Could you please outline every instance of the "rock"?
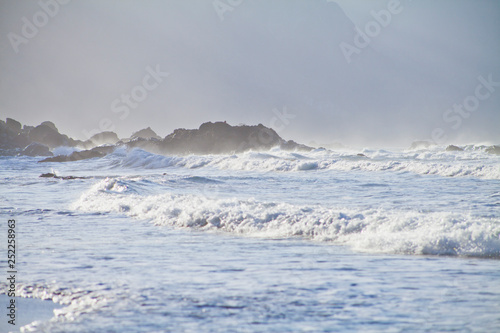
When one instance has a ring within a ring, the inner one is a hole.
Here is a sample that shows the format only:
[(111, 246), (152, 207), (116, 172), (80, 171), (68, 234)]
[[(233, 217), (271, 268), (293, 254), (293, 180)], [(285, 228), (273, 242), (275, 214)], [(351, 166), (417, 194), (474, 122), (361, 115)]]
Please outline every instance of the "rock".
[(119, 139), (116, 133), (110, 131), (106, 131), (94, 135), (87, 141), (85, 143), (91, 142), (92, 146), (107, 145), (112, 145), (116, 144), (119, 140)]
[(47, 158), (43, 160), (39, 161), (40, 163), (47, 162), (62, 162), (75, 161), (93, 158), (99, 157), (99, 158), (104, 156), (114, 151), (115, 147), (113, 146), (105, 146), (101, 147), (96, 147), (92, 149), (78, 152), (74, 152), (67, 156), (63, 155), (52, 157)]
[(130, 136), (130, 140), (137, 138), (151, 139), (152, 138), (157, 139), (161, 139), (161, 137), (156, 134), (150, 127), (148, 127), (146, 128), (141, 130), (133, 133), (131, 137)]
[(454, 145), (449, 145), (448, 147), (447, 145), (446, 151), (463, 151), (464, 149)]
[(54, 131), (59, 133), (59, 131), (53, 122), (49, 121), (45, 121), (40, 124), (41, 125), (47, 126), (53, 129)]
[(285, 141), (280, 144), (280, 148), (284, 150), (293, 150), (310, 151), (314, 149), (314, 148), (301, 144), (299, 144), (292, 140), (287, 140), (289, 141)]
[(485, 150), (486, 152), (491, 154), (500, 155), (500, 145), (492, 145), (494, 146), (487, 147)]
[(21, 124), (18, 122), (10, 118), (8, 118), (6, 122), (0, 120), (0, 150), (2, 150), (1, 155), (8, 156), (17, 155), (17, 153), (31, 142), (28, 138), (27, 135), (21, 132)]
[(61, 134), (57, 131), (57, 129), (49, 124), (47, 124), (51, 122), (46, 122), (37, 126), (30, 131), (28, 135), (29, 139), (32, 141), (44, 144), (50, 147), (50, 148), (54, 148), (60, 146), (68, 145), (68, 137)]
[(41, 143), (51, 148), (62, 146), (74, 147), (79, 144), (81, 144), (81, 141), (70, 138), (66, 135), (59, 133), (58, 129), (51, 121), (46, 121), (33, 128), (29, 129), (31, 127), (26, 127), (29, 131), (27, 136), (30, 142), (36, 142)]
[(177, 129), (163, 139), (159, 145), (162, 153), (171, 154), (216, 154), (241, 152), (249, 150), (268, 150), (273, 147), (279, 146), (283, 149), (290, 150), (298, 149), (305, 150), (312, 150), (312, 148), (304, 145), (300, 145), (292, 141), (285, 141), (272, 129), (266, 127), (261, 124), (254, 126), (240, 125), (242, 126), (232, 126), (224, 122), (208, 122), (203, 124), (197, 129), (190, 130), (182, 129)]
[[(11, 152), (15, 150), (21, 150), (34, 142), (37, 142), (50, 148), (54, 148), (60, 146), (69, 146), (73, 147), (80, 143), (80, 140), (74, 140), (65, 135), (59, 133), (53, 122), (46, 121), (36, 127), (24, 125), (22, 128), (19, 122), (8, 117), (6, 122), (0, 120), (0, 151), (1, 149), (0, 155), (5, 155), (6, 150), (7, 151)], [(22, 151), (18, 151), (17, 153), (22, 153)], [(13, 155), (9, 153), (8, 155)]]
[(87, 179), (91, 177), (88, 177), (70, 176), (64, 176), (62, 177), (57, 175), (53, 173), (45, 173), (43, 174), (42, 174), (38, 177), (47, 178), (51, 178), (67, 180), (80, 179)]
[(38, 177), (47, 178), (56, 178), (57, 176), (53, 173), (45, 173), (43, 174), (42, 174)]
[(24, 148), (24, 149), (20, 154), (22, 155), (35, 157), (33, 156), (53, 156), (53, 154), (48, 147), (42, 144), (35, 142), (33, 142)]
[(17, 134), (19, 134), (20, 133), (22, 128), (21, 123), (11, 118), (7, 118), (6, 121), (6, 126), (13, 132)]
[(116, 133), (110, 131), (106, 131), (94, 135), (89, 139), (83, 142), (80, 142), (79, 146), (82, 148), (87, 149), (87, 150), (101, 145), (114, 145), (120, 142), (121, 142), (118, 137)]
[[(158, 154), (162, 153), (160, 148), (160, 144), (163, 143), (161, 139), (152, 138), (148, 139), (147, 139), (139, 137), (129, 141), (124, 145), (129, 148), (138, 148), (154, 153)], [(120, 143), (116, 144), (119, 145)]]
[(25, 134), (27, 136), (31, 130), (35, 128), (35, 126), (33, 126), (23, 125), (23, 127), (21, 133)]
[[(38, 155), (47, 153), (48, 148), (54, 148), (60, 146), (71, 146), (80, 145), (87, 149), (80, 152), (74, 152), (67, 156), (53, 156), (38, 162), (61, 162), (74, 161), (105, 156), (110, 153), (118, 146), (124, 146), (128, 148), (140, 148), (154, 153), (173, 154), (218, 154), (243, 152), (250, 150), (268, 150), (274, 147), (279, 147), (284, 150), (299, 150), (310, 151), (314, 148), (305, 145), (299, 144), (292, 140), (286, 141), (279, 136), (275, 131), (260, 124), (256, 126), (238, 125), (233, 127), (225, 122), (210, 122), (204, 123), (197, 129), (177, 129), (163, 139), (159, 139), (155, 132), (149, 127), (133, 134), (133, 139), (125, 143), (119, 140), (115, 132), (103, 132), (96, 135), (84, 142), (74, 140), (59, 133), (56, 126), (51, 122), (44, 122), (33, 128), (27, 128), (29, 135), (28, 143), (33, 142), (39, 143), (28, 148), (26, 144), (22, 146), (27, 148), (24, 154)], [(0, 128), (8, 128), (5, 123), (0, 123)], [(11, 136), (13, 132), (9, 130), (3, 131)], [(93, 146), (106, 144), (109, 146), (101, 146), (88, 149)], [(42, 144), (48, 146), (43, 148)]]
[(56, 178), (65, 180), (82, 179), (88, 179), (91, 177), (87, 177), (73, 176), (64, 176), (62, 177), (56, 176)]

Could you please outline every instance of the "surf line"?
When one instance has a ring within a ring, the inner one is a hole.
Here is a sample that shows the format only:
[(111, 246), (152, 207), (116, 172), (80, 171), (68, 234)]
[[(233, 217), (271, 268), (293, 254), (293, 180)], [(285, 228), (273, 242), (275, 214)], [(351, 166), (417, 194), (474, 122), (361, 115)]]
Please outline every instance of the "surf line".
[(17, 271), (15, 266), (16, 262), (16, 222), (13, 218), (8, 220), (7, 241), (8, 245), (7, 256), (7, 263), (8, 271), (7, 269), (8, 278), (7, 276), (8, 286), (8, 293), (7, 295), (10, 299), (7, 308), (7, 317), (9, 317), (8, 323), (15, 326), (16, 315), (16, 302), (15, 298), (16, 280)]

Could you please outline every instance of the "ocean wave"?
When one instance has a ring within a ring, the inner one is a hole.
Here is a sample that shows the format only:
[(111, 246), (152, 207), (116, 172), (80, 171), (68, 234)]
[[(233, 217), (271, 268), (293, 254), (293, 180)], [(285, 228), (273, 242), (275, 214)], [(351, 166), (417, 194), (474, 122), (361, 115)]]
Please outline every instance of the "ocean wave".
[(52, 154), (53, 152), (54, 156), (62, 156), (60, 155), (68, 156), (75, 152), (81, 151), (82, 149), (76, 147), (60, 146), (53, 149), (52, 150)]
[(378, 209), (328, 208), (313, 205), (307, 206), (276, 202), (263, 202), (253, 199), (219, 199), (189, 194), (166, 194), (141, 196), (132, 192), (128, 193), (119, 180), (109, 178), (98, 182), (72, 205), (72, 209), (93, 212), (111, 212), (125, 214), (133, 218), (149, 220), (156, 225), (210, 231), (219, 231), (249, 236), (279, 238), (302, 237), (311, 240), (346, 245), (358, 251), (405, 254), (474, 256), (500, 258), (500, 222), (494, 218), (478, 217), (463, 213), (441, 212), (401, 211)]
[(205, 177), (197, 176), (190, 176), (192, 177), (188, 177), (184, 178), (184, 180), (195, 183), (206, 184), (219, 184), (223, 182)]
[(488, 154), (480, 150), (474, 150), (462, 152), (451, 152), (443, 150), (428, 150), (420, 152), (392, 152), (384, 150), (364, 150), (362, 155), (352, 152), (338, 152), (321, 149), (301, 154), (275, 149), (268, 153), (256, 152), (250, 152), (232, 155), (206, 155), (166, 156), (153, 154), (140, 149), (134, 149), (130, 151), (121, 151), (110, 155), (114, 167), (140, 168), (147, 169), (159, 169), (173, 167), (193, 169), (207, 167), (224, 170), (293, 172), (319, 170), (385, 172), (409, 172), (422, 175), (435, 175), (447, 177), (473, 177), (485, 179), (500, 179), (500, 157)]

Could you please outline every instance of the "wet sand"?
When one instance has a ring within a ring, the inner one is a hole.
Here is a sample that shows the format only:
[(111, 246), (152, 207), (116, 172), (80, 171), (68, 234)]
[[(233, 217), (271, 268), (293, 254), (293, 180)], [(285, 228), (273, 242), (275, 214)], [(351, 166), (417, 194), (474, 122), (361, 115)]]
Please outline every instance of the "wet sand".
[(63, 307), (63, 305), (55, 303), (49, 300), (45, 300), (30, 298), (15, 297), (16, 310), (15, 315), (15, 325), (10, 324), (8, 321), (12, 319), (7, 316), (9, 310), (6, 308), (9, 306), (11, 298), (4, 294), (0, 294), (0, 301), (2, 312), (0, 323), (0, 332), (19, 332), (20, 328), (35, 321), (47, 321), (54, 317), (54, 310)]

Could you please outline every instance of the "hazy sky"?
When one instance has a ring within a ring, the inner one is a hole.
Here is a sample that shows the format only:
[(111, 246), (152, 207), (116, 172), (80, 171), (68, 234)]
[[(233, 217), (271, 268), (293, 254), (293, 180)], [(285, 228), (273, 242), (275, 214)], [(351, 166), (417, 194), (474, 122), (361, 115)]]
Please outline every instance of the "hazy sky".
[(128, 137), (133, 131), (150, 126), (162, 137), (176, 128), (197, 128), (202, 122), (224, 120), (232, 124), (262, 124), (274, 127), (285, 138), (307, 143), (313, 140), (323, 143), (339, 141), (349, 144), (407, 146), (414, 140), (434, 140), (440, 143), (500, 142), (500, 1), (427, 0), (413, 1), (242, 0), (94, 1), (62, 0), (18, 1), (0, 0), (0, 118), (12, 117), (27, 125), (35, 125), (45, 120), (53, 121), (61, 132), (80, 139), (101, 130), (113, 129), (121, 137)]

